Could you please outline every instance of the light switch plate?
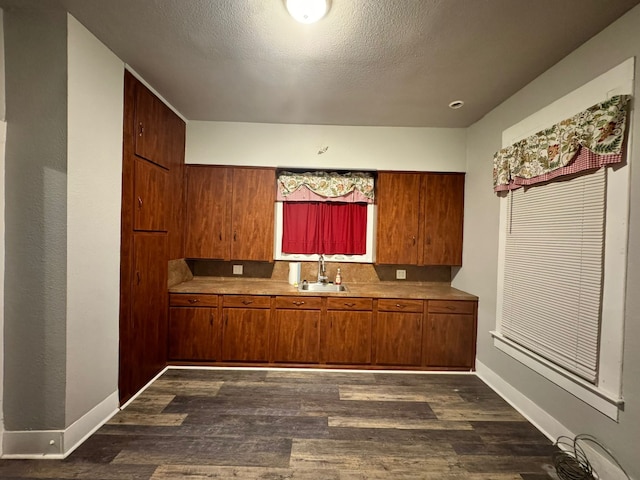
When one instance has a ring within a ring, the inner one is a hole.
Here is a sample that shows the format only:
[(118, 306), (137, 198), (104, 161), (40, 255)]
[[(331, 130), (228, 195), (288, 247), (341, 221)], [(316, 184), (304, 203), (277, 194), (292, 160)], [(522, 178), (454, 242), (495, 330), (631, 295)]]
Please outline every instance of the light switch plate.
[(402, 269), (397, 269), (396, 272), (396, 279), (406, 279), (406, 270)]
[(243, 273), (243, 265), (233, 265), (233, 274), (236, 275), (242, 275)]

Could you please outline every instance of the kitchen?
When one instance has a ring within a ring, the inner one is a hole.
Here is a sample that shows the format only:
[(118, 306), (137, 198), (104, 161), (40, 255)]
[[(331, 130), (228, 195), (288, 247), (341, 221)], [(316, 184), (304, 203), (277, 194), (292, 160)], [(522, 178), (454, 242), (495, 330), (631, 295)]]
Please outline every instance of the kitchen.
[[(69, 18), (69, 57), (66, 61), (66, 41), (55, 28), (67, 32), (67, 16), (51, 13), (42, 17), (50, 27), (48, 39), (51, 50), (29, 56), (7, 50), (5, 61), (7, 78), (6, 224), (4, 370), (4, 415), (6, 431), (37, 430), (62, 431), (109, 398), (107, 411), (117, 404), (117, 327), (112, 320), (118, 317), (120, 202), (120, 164), (112, 159), (121, 157), (122, 121), (120, 110), (123, 63), (75, 21)], [(197, 121), (189, 122), (186, 163), (214, 163), (232, 165), (284, 165), (281, 156), (300, 153), (291, 166), (304, 161), (316, 167), (340, 168), (345, 160), (332, 152), (359, 152), (348, 164), (354, 169), (383, 168), (390, 157), (399, 170), (466, 171), (464, 265), (455, 275), (453, 286), (479, 296), (478, 359), (513, 389), (512, 394), (547, 419), (551, 418), (576, 434), (584, 428), (584, 419), (589, 419), (588, 427), (631, 465), (638, 421), (638, 347), (637, 297), (629, 293), (626, 300), (624, 389), (625, 409), (616, 423), (594, 412), (591, 408), (495, 349), (488, 332), (494, 330), (497, 268), (498, 201), (491, 189), (491, 160), (501, 145), (501, 132), (637, 53), (639, 14), (637, 7), (468, 128), (429, 128), (341, 127), (269, 124), (212, 124)], [(24, 119), (29, 128), (13, 131), (10, 119), (16, 115), (16, 99), (29, 106), (29, 96), (20, 97), (19, 88), (25, 77), (10, 78), (16, 68), (47, 73), (30, 77), (34, 91), (45, 95), (52, 86), (45, 78), (57, 78), (68, 69), (70, 98), (57, 99), (57, 105)], [(637, 291), (638, 212), (631, 208), (627, 292)], [(31, 260), (45, 242), (53, 258), (47, 258), (47, 275)], [(26, 135), (27, 131), (39, 131), (43, 134), (23, 141), (22, 151), (10, 144), (14, 135)], [(92, 85), (89, 96), (104, 99), (98, 105), (84, 110), (86, 85)], [(70, 122), (66, 142), (49, 125), (65, 124)], [(45, 159), (40, 167), (17, 161), (25, 156)], [(638, 188), (638, 174), (631, 172), (631, 205)], [(21, 318), (47, 318), (24, 329)], [(20, 33), (5, 23), (6, 42)], [(636, 146), (631, 144), (630, 163), (639, 158)], [(329, 145), (328, 153), (318, 157), (316, 147)], [(211, 143), (222, 161), (210, 159)], [(49, 163), (54, 153), (67, 161)], [(24, 219), (39, 219), (31, 229)], [(82, 320), (91, 311), (91, 326)], [(28, 57), (39, 67), (24, 65)], [(58, 117), (48, 115), (52, 112), (70, 112)], [(633, 121), (634, 134), (640, 123)], [(37, 28), (31, 34), (43, 35)], [(33, 246), (28, 240), (40, 239)], [(34, 302), (31, 295), (44, 300)]]

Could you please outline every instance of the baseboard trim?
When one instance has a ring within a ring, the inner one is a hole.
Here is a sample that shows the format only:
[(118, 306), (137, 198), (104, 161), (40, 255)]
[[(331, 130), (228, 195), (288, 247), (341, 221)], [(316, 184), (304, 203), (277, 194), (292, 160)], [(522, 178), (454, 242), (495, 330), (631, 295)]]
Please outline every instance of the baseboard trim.
[(3, 431), (3, 449), (1, 458), (6, 459), (64, 459), (86, 440), (93, 433), (103, 425), (114, 415), (118, 412), (118, 391), (110, 395), (66, 429), (62, 430), (14, 431)]
[[(554, 443), (560, 435), (573, 439), (577, 434), (572, 432), (561, 423), (516, 389), (483, 363), (476, 359), (476, 374), (483, 381)], [(614, 463), (600, 452), (588, 445), (580, 443), (585, 451), (590, 462), (598, 474), (597, 478), (611, 480), (627, 480), (627, 478)]]

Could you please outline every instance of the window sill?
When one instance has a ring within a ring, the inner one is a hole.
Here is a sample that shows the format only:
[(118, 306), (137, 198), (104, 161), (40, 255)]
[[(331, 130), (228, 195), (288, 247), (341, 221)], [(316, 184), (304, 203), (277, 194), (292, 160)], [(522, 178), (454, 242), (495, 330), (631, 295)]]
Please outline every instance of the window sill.
[(504, 337), (499, 331), (490, 332), (494, 339), (494, 346), (503, 352), (515, 359), (573, 395), (615, 421), (618, 422), (618, 412), (624, 405), (624, 400), (609, 393), (566, 371), (545, 359), (533, 353), (516, 343)]

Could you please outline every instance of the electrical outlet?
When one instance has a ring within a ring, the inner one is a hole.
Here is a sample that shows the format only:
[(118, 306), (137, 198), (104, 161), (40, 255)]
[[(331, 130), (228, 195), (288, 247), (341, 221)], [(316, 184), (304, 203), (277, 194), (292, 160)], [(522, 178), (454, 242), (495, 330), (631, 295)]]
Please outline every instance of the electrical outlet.
[(406, 270), (402, 269), (397, 269), (396, 272), (396, 279), (406, 279)]
[(243, 265), (233, 265), (233, 274), (236, 275), (242, 275), (243, 273)]

